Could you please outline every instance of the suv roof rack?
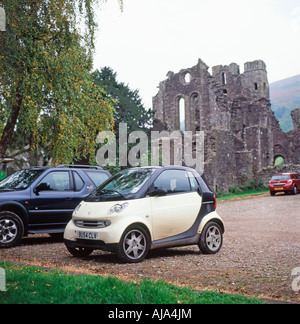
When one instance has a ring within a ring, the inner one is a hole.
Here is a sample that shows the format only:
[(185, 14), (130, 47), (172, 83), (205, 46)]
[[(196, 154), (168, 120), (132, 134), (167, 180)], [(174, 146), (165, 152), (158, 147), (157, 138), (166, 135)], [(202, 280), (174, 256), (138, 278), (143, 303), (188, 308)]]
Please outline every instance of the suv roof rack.
[(75, 165), (65, 164), (61, 164), (63, 165), (59, 165), (55, 168), (73, 168), (90, 169), (103, 170), (102, 167), (98, 166), (84, 165)]

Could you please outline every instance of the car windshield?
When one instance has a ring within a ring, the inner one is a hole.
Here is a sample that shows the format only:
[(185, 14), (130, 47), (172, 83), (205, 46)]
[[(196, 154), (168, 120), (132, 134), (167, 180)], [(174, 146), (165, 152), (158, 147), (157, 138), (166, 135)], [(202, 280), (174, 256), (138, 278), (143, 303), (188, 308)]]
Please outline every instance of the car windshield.
[(35, 170), (22, 170), (17, 172), (6, 178), (0, 182), (0, 190), (3, 191), (20, 190), (24, 190), (28, 188), (44, 171), (45, 170), (39, 169)]
[(288, 175), (275, 175), (277, 176), (273, 176), (271, 181), (275, 181), (288, 180), (290, 179), (290, 176)]
[(110, 200), (115, 198), (122, 199), (130, 199), (133, 195), (137, 193), (151, 176), (155, 172), (155, 168), (150, 168), (144, 169), (130, 169), (122, 171), (117, 174), (104, 183), (88, 197), (87, 197), (85, 201), (97, 201)]

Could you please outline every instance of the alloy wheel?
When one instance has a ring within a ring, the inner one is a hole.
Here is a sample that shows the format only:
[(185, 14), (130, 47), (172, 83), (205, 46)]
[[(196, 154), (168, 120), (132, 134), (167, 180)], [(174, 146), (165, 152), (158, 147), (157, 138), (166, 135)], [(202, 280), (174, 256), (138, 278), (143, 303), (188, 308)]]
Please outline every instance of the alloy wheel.
[(4, 244), (10, 243), (15, 239), (18, 233), (18, 229), (16, 223), (11, 219), (3, 219), (1, 220), (0, 221), (0, 243), (6, 243)]
[(214, 225), (212, 225), (208, 230), (206, 234), (206, 243), (209, 249), (213, 252), (218, 251), (219, 248), (222, 243), (222, 235), (218, 227)]
[(123, 243), (123, 249), (125, 253), (125, 254), (129, 259), (136, 260), (140, 259), (143, 256), (147, 249), (147, 242), (146, 238), (142, 232), (138, 230), (133, 230), (129, 232), (128, 232), (124, 238)]

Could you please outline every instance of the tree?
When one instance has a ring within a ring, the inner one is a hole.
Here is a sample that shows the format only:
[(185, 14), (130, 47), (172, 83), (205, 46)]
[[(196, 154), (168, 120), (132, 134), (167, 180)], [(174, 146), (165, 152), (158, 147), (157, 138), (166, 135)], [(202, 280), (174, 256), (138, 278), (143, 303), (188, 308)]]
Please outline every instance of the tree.
[(140, 97), (138, 90), (131, 90), (128, 85), (121, 83), (117, 81), (117, 73), (113, 71), (110, 67), (105, 67), (100, 70), (102, 71), (96, 70), (93, 74), (95, 84), (100, 86), (104, 88), (111, 98), (115, 99), (115, 111), (114, 115), (115, 123), (115, 133), (118, 134), (118, 129), (119, 123), (127, 123), (128, 129), (128, 133), (139, 130), (147, 131), (152, 124), (154, 114), (152, 110), (150, 109), (147, 110), (144, 106)]
[(28, 144), (32, 149), (43, 148), (44, 152), (52, 159), (53, 163), (70, 163), (74, 160), (89, 155), (94, 156), (96, 145), (96, 136), (100, 131), (112, 129), (114, 125), (113, 114), (114, 109), (113, 102), (102, 88), (95, 85), (89, 72), (92, 66), (92, 60), (95, 32), (97, 26), (94, 17), (97, 0), (1, 0), (6, 13), (6, 32), (0, 32), (0, 158), (5, 157), (12, 148), (22, 148)]

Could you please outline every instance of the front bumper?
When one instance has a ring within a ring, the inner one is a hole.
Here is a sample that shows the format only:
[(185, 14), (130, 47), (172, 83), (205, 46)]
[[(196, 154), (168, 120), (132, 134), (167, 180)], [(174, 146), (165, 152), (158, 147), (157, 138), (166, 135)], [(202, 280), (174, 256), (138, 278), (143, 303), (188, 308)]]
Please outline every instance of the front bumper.
[(94, 250), (100, 250), (110, 252), (116, 252), (118, 244), (106, 244), (105, 242), (101, 241), (80, 240), (74, 241), (64, 239), (64, 244), (69, 248), (90, 248)]

